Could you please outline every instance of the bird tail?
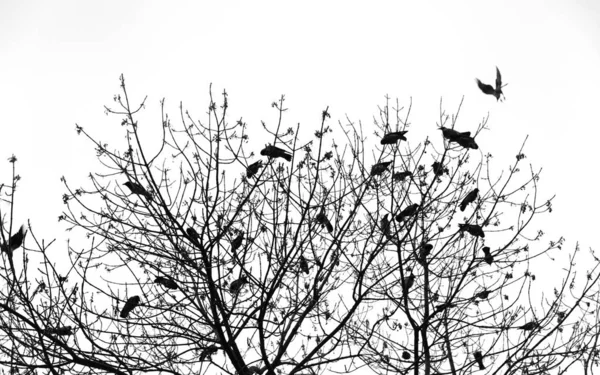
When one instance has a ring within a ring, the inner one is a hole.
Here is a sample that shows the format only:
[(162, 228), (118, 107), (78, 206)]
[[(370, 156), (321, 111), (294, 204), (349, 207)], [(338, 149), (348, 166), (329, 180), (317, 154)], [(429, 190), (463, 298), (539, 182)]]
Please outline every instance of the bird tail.
[(283, 157), (286, 161), (290, 162), (292, 159), (292, 155), (287, 153), (285, 153), (284, 155), (283, 153)]

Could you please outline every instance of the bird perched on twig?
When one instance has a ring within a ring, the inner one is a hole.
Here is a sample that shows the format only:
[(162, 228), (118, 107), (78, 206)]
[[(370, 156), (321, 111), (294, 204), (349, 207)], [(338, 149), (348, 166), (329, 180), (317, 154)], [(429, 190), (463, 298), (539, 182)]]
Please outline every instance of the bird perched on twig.
[(489, 295), (491, 292), (487, 290), (483, 290), (475, 294), (475, 297), (481, 299), (486, 299), (490, 296)]
[(495, 89), (493, 86), (483, 83), (479, 79), (475, 79), (480, 90), (485, 94), (494, 96), (498, 101), (503, 95), (502, 88), (507, 85), (502, 85), (502, 80), (500, 72), (496, 66), (496, 72), (497, 74), (495, 84)]
[(433, 245), (428, 243), (422, 243), (420, 247), (419, 254), (419, 260), (421, 263), (425, 262), (426, 258), (430, 253), (433, 248)]
[(406, 296), (410, 289), (414, 284), (415, 278), (415, 276), (412, 272), (408, 277), (402, 280), (402, 289), (404, 294), (405, 294)]
[(539, 327), (539, 323), (535, 321), (531, 321), (517, 328), (526, 331), (531, 331), (536, 329)]
[(419, 206), (419, 205), (415, 203), (410, 205), (403, 210), (395, 217), (396, 221), (401, 222), (406, 218), (410, 217), (416, 214), (418, 210)]
[(478, 188), (475, 188), (475, 189), (469, 192), (462, 201), (460, 205), (460, 211), (464, 211), (469, 204), (475, 201), (477, 197), (479, 192)]
[(246, 170), (246, 174), (247, 178), (251, 178), (258, 173), (259, 169), (262, 168), (262, 160), (259, 160), (249, 165)]
[(391, 132), (384, 135), (380, 142), (383, 145), (390, 144), (394, 144), (399, 141), (403, 140), (405, 141), (407, 140), (405, 136), (405, 134), (409, 131), (400, 131), (396, 132)]
[(459, 224), (459, 230), (463, 232), (466, 231), (470, 234), (476, 237), (480, 237), (484, 238), (486, 236), (485, 235), (481, 227), (481, 226), (473, 224)]
[(448, 173), (448, 169), (446, 168), (444, 168), (443, 164), (437, 161), (436, 161), (430, 166), (432, 166), (434, 174), (439, 177), (440, 175), (441, 177), (444, 173)]
[(65, 336), (72, 335), (72, 327), (70, 326), (64, 326), (62, 327), (51, 327), (44, 329), (44, 333), (50, 335)]
[(245, 284), (248, 282), (246, 276), (244, 276), (246, 275), (242, 276), (238, 279), (232, 282), (229, 289), (230, 293), (235, 294), (239, 293)]
[(387, 212), (380, 221), (380, 226), (381, 230), (385, 236), (389, 238), (391, 235), (391, 227), (390, 222), (388, 218), (389, 214)]
[(317, 215), (315, 220), (323, 227), (326, 227), (328, 232), (331, 233), (333, 232), (333, 226), (327, 217), (326, 217), (324, 208), (322, 208), (320, 213)]
[(482, 250), (484, 253), (484, 261), (489, 265), (493, 264), (494, 258), (490, 252), (490, 248), (486, 246), (487, 247), (483, 247)]
[(307, 260), (301, 255), (300, 254), (299, 262), (300, 270), (306, 274), (310, 273), (309, 272), (309, 268)]
[(140, 301), (140, 297), (136, 295), (137, 296), (130, 297), (126, 302), (120, 313), (120, 317), (123, 318), (127, 318), (129, 314), (135, 307), (139, 305)]
[(370, 176), (378, 176), (384, 173), (392, 162), (390, 161), (388, 162), (381, 162), (374, 165), (372, 167), (370, 174)]
[(282, 149), (275, 146), (269, 145), (262, 150), (261, 151), (261, 155), (270, 157), (271, 158), (276, 158), (280, 157), (283, 158), (289, 162), (292, 158), (292, 155), (288, 152)]
[(486, 369), (483, 363), (483, 355), (481, 351), (477, 351), (473, 353), (475, 361), (476, 361), (478, 365), (480, 370)]
[(8, 242), (1, 245), (0, 248), (1, 251), (6, 253), (8, 257), (12, 259), (13, 251), (17, 249), (22, 246), (27, 231), (22, 224), (18, 232), (11, 236)]
[(193, 242), (198, 243), (200, 237), (198, 233), (193, 227), (190, 227), (186, 229), (186, 232), (187, 234)]
[(469, 137), (471, 133), (469, 131), (465, 132), (459, 132), (453, 129), (442, 127), (438, 129), (442, 130), (443, 136), (446, 139), (450, 142), (458, 142), (458, 140), (462, 138)]
[(171, 279), (164, 277), (163, 277), (160, 276), (155, 279), (155, 283), (162, 285), (167, 288), (170, 289), (174, 289), (172, 290), (178, 289), (178, 286), (176, 282)]
[(243, 232), (239, 232), (237, 236), (231, 241), (231, 249), (232, 253), (235, 253), (241, 246), (243, 242), (244, 236)]
[(152, 194), (151, 194), (141, 185), (135, 182), (130, 181), (126, 181), (128, 182), (122, 184), (129, 188), (132, 194), (140, 195), (145, 197), (148, 201), (152, 201)]
[(392, 175), (392, 179), (395, 181), (399, 181), (402, 182), (408, 177), (412, 177), (412, 172), (408, 171), (404, 171), (402, 172), (396, 172)]
[(472, 137), (468, 136), (469, 137), (463, 137), (459, 138), (456, 142), (457, 143), (464, 148), (471, 149), (477, 149), (479, 148), (477, 144)]
[(402, 358), (405, 360), (409, 360), (411, 357), (410, 353), (408, 351), (404, 350), (402, 354)]

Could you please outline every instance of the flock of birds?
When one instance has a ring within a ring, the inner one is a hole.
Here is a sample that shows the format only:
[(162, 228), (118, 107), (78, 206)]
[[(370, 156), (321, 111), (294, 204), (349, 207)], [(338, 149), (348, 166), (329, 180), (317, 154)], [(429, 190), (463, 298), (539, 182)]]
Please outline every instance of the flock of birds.
[[(441, 126), (442, 136), (450, 143), (455, 143), (465, 149), (479, 149), (470, 132), (461, 132)], [(0, 245), (0, 250), (7, 254), (12, 264), (12, 252), (22, 246), (27, 231), (22, 225), (18, 232), (11, 237), (8, 242)], [(498, 100), (504, 96), (502, 89), (504, 87), (499, 69), (496, 67), (496, 76), (495, 87), (484, 83), (476, 79), (479, 89), (485, 94), (493, 96)], [(292, 160), (292, 153), (273, 145), (268, 145), (259, 153), (271, 159), (281, 158), (289, 162)], [(393, 145), (406, 140), (407, 130), (386, 133), (380, 141), (381, 145)], [(134, 194), (152, 201), (153, 195), (137, 182), (128, 181), (123, 184)], [(395, 220), (401, 223), (417, 214), (420, 208), (419, 204), (414, 203), (405, 208), (395, 216)], [(120, 318), (127, 318), (132, 310), (142, 302), (138, 295), (128, 298), (120, 313)], [(474, 224), (459, 224), (459, 231), (471, 234), (472, 236), (484, 238), (485, 234), (481, 226)], [(370, 172), (371, 177), (379, 176), (386, 172), (393, 161), (384, 161), (373, 165)], [(463, 211), (477, 199), (479, 191), (476, 187), (464, 197), (460, 204), (460, 210)], [(314, 220), (331, 233), (335, 229), (325, 214), (324, 207)], [(168, 289), (175, 290), (179, 288), (178, 284), (170, 278), (160, 276), (155, 279), (156, 283)], [(233, 294), (237, 294), (248, 281), (246, 276), (242, 276), (230, 284), (229, 291)], [(263, 166), (262, 159), (247, 166), (246, 171), (246, 178), (253, 178)], [(412, 273), (401, 282), (403, 291), (406, 295), (415, 282), (415, 275)], [(433, 248), (432, 244), (423, 244), (419, 252), (419, 261), (423, 263)], [(244, 236), (241, 231), (231, 242), (231, 248), (233, 253), (243, 245)], [(386, 237), (391, 238), (388, 213), (381, 220), (381, 228)], [(47, 333), (59, 335), (71, 335), (71, 326), (50, 329)], [(432, 170), (436, 176), (441, 176), (448, 171), (442, 164), (436, 161), (432, 165)], [(396, 181), (402, 181), (413, 174), (409, 171), (394, 172), (392, 178)], [(484, 255), (483, 260), (490, 265), (495, 261), (488, 246), (482, 248)], [(300, 271), (309, 274), (309, 266), (307, 260), (300, 255), (299, 263)], [(517, 328), (528, 331), (538, 328), (539, 324), (534, 320)], [(199, 241), (199, 235), (195, 229), (190, 227), (185, 231), (192, 241)], [(483, 362), (483, 354), (479, 351), (475, 351), (474, 357), (480, 368), (485, 369)], [(477, 293), (475, 297), (481, 299), (487, 299), (490, 291), (484, 290)], [(446, 303), (436, 307), (437, 312), (456, 305), (450, 303)]]

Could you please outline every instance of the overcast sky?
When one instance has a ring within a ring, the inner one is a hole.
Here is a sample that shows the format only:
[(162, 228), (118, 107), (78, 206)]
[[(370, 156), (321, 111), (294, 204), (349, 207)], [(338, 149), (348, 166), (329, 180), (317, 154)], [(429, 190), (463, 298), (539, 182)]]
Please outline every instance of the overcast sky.
[[(111, 105), (113, 95), (119, 92), (119, 74), (124, 73), (131, 94), (139, 100), (148, 94), (147, 113), (157, 127), (160, 123), (159, 100), (165, 97), (176, 121), (179, 101), (199, 118), (206, 112), (209, 83), (218, 95), (224, 88), (229, 92), (231, 120), (243, 117), (250, 127), (260, 128), (260, 121), (274, 118), (270, 104), (284, 93), (287, 99), (288, 123), (312, 133), (323, 109), (329, 106), (333, 121), (347, 117), (369, 127), (386, 94), (407, 106), (412, 96), (411, 138), (415, 145), (421, 135), (441, 137), (436, 128), (441, 97), (447, 112), (452, 114), (464, 95), (459, 130), (475, 130), (479, 121), (490, 113), (489, 128), (476, 139), (482, 151), (494, 153), (497, 173), (509, 166), (527, 134), (526, 161), (544, 169), (540, 183), (543, 198), (557, 194), (553, 213), (538, 222), (550, 238), (565, 235), (569, 249), (579, 240), (583, 248), (596, 247), (600, 205), (597, 195), (600, 88), (600, 1), (445, 1), (297, 2), (192, 2), (122, 1), (0, 1), (0, 180), (8, 182), (11, 165), (5, 160), (15, 153), (22, 178), (18, 201), (17, 220), (31, 219), (38, 234), (64, 245), (67, 235), (56, 220), (62, 209), (60, 176), (82, 182), (93, 167), (95, 155), (92, 145), (74, 133), (75, 122), (103, 141), (123, 134), (117, 118), (105, 116), (103, 105)], [(474, 78), (493, 83), (496, 65), (504, 74), (506, 102), (500, 103), (478, 91)]]

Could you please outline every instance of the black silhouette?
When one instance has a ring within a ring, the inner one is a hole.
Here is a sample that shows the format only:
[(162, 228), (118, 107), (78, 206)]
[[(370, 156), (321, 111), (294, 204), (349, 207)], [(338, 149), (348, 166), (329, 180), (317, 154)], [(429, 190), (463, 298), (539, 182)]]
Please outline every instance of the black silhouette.
[(405, 171), (401, 172), (395, 172), (392, 177), (393, 180), (403, 182), (406, 178), (407, 177), (412, 177), (412, 173), (409, 171)]
[(216, 353), (218, 350), (217, 346), (215, 345), (211, 345), (202, 350), (202, 351), (199, 358), (201, 362), (205, 360), (209, 357)]
[(483, 238), (486, 236), (485, 235), (481, 227), (481, 226), (473, 224), (459, 224), (459, 230), (464, 232), (465, 231), (474, 236)]
[(197, 231), (192, 227), (190, 227), (186, 229), (187, 236), (188, 235), (192, 240), (197, 241), (198, 241), (200, 236), (199, 235)]
[(458, 142), (459, 139), (463, 138), (470, 137), (470, 133), (469, 131), (465, 132), (459, 132), (453, 129), (442, 127), (440, 129), (443, 133), (443, 137), (447, 139), (450, 142)]
[(157, 283), (169, 289), (178, 289), (178, 286), (176, 282), (170, 279), (163, 277), (160, 276), (155, 279), (155, 283)]
[(334, 228), (329, 220), (326, 216), (323, 208), (320, 213), (316, 216), (316, 220), (322, 227), (326, 227), (329, 233), (332, 233)]
[(419, 206), (419, 205), (415, 203), (407, 207), (403, 210), (395, 217), (396, 221), (401, 222), (406, 218), (407, 218), (416, 214), (418, 210)]
[(380, 221), (380, 225), (381, 229), (385, 236), (389, 238), (391, 234), (391, 229), (390, 222), (388, 218), (389, 214), (386, 213), (382, 219)]
[(421, 244), (419, 252), (419, 260), (423, 262), (427, 259), (426, 258), (430, 253), (433, 248), (433, 245), (428, 243), (424, 243), (422, 244)]
[(257, 174), (259, 170), (262, 166), (262, 160), (258, 160), (257, 162), (251, 164), (247, 167), (246, 172), (247, 178), (251, 178), (256, 174)]
[(234, 281), (230, 284), (230, 289), (229, 289), (232, 294), (236, 294), (240, 292), (244, 285), (248, 282), (246, 276), (243, 276), (238, 279)]
[(127, 318), (129, 314), (135, 307), (139, 305), (140, 301), (140, 297), (138, 296), (133, 296), (128, 299), (120, 313), (120, 317), (123, 318)]
[(292, 158), (292, 155), (288, 152), (282, 149), (275, 146), (269, 145), (262, 150), (261, 151), (261, 155), (270, 157), (271, 158), (276, 158), (280, 157), (283, 158), (289, 162)]
[(415, 275), (411, 273), (409, 276), (402, 281), (402, 285), (403, 293), (406, 295), (414, 284), (415, 279)]
[(458, 138), (456, 142), (457, 143), (464, 148), (471, 149), (476, 149), (480, 148), (478, 146), (472, 137), (460, 137), (462, 138)]
[(490, 248), (486, 246), (487, 247), (483, 247), (482, 250), (484, 253), (484, 259), (486, 263), (490, 265), (493, 263), (494, 259), (490, 252)]
[(490, 296), (489, 295), (491, 292), (487, 290), (483, 290), (475, 294), (475, 298), (476, 297), (480, 299), (486, 299)]
[(148, 201), (152, 201), (152, 195), (141, 185), (135, 182), (127, 181), (127, 182), (122, 185), (124, 185), (129, 188), (132, 194), (140, 195), (145, 197)]
[(391, 161), (389, 162), (381, 162), (374, 165), (372, 167), (370, 174), (372, 176), (377, 176), (383, 174), (387, 169), (392, 162)]
[(430, 166), (432, 166), (434, 174), (437, 176), (442, 176), (444, 173), (448, 173), (448, 169), (443, 166), (440, 162), (436, 161)]
[(405, 360), (409, 360), (411, 357), (410, 353), (408, 351), (404, 350), (402, 354), (402, 358)]
[(480, 370), (486, 369), (483, 363), (483, 354), (480, 352), (482, 351), (477, 351), (473, 353), (475, 361), (476, 361), (478, 365)]
[(525, 331), (531, 331), (538, 328), (540, 324), (535, 321), (531, 321), (523, 325), (524, 326), (516, 327), (518, 328)]
[(63, 326), (65, 327), (47, 328), (43, 332), (49, 335), (65, 336), (72, 335), (72, 327), (70, 326)]
[(447, 302), (446, 303), (439, 305), (436, 306), (436, 312), (442, 312), (447, 309), (450, 308), (456, 307), (457, 305), (453, 303)]
[(243, 242), (244, 237), (243, 232), (240, 232), (231, 242), (231, 251), (234, 253), (240, 248)]
[(405, 136), (405, 134), (409, 131), (401, 131), (397, 132), (393, 132), (385, 134), (383, 138), (381, 139), (380, 143), (383, 145), (390, 144), (394, 144), (399, 141), (403, 140), (405, 141), (407, 140)]
[(300, 270), (306, 274), (310, 273), (309, 272), (309, 268), (307, 260), (301, 255), (300, 254), (299, 262)]
[(27, 231), (24, 226), (25, 225), (21, 225), (19, 231), (9, 238), (8, 244), (2, 244), (0, 247), (2, 252), (5, 252), (11, 259), (12, 257), (13, 251), (17, 249), (22, 246)]
[(497, 102), (500, 98), (500, 96), (504, 96), (502, 89), (503, 85), (502, 84), (501, 75), (499, 70), (496, 66), (497, 78), (496, 76), (495, 88), (490, 85), (483, 83), (478, 79), (476, 79), (477, 84), (481, 91), (485, 94), (494, 96), (497, 100)]
[(467, 205), (468, 205), (476, 200), (479, 191), (477, 187), (475, 189), (469, 192), (462, 201), (460, 205), (460, 210), (463, 211), (466, 209)]

